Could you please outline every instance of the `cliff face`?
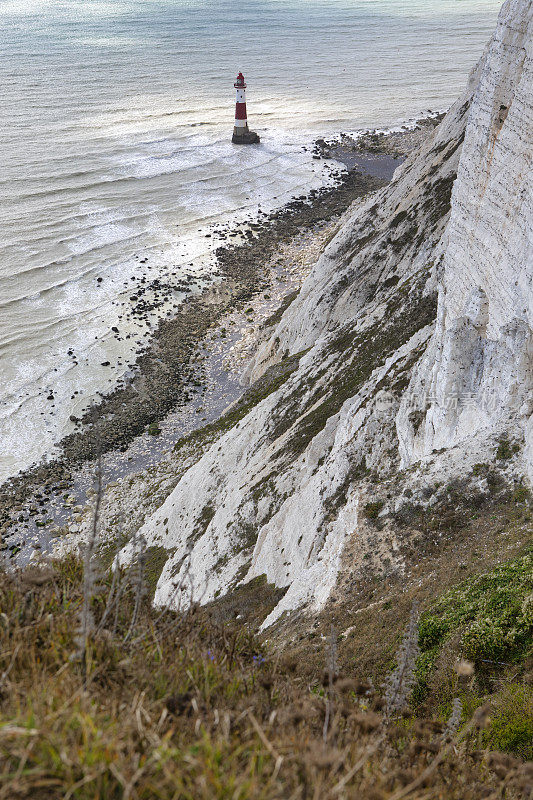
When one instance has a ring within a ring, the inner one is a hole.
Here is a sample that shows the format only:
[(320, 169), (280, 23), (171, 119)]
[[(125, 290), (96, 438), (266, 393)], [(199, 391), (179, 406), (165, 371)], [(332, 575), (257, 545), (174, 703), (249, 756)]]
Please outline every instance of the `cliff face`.
[[(403, 569), (392, 514), (398, 514), (407, 496), (429, 504), (438, 502), (438, 486), (470, 471), (474, 463), (492, 459), (500, 436), (517, 442), (508, 473), (533, 475), (532, 381), (532, 235), (533, 9), (529, 0), (510, 0), (504, 4), (496, 32), (472, 77), (465, 95), (455, 104), (429, 141), (398, 170), (390, 186), (349, 211), (300, 292), (247, 369), (247, 381), (263, 380), (275, 368), (285, 365), (285, 381), (212, 446), (184, 475), (164, 504), (140, 529), (150, 545), (164, 546), (170, 553), (157, 586), (156, 603), (186, 603), (191, 595), (206, 601), (259, 574), (288, 591), (264, 624), (297, 607), (322, 605), (335, 587), (373, 564), (378, 569)], [(377, 530), (370, 521), (379, 515), (383, 522)], [(122, 553), (126, 560), (131, 554), (131, 544)]]
[[(398, 421), (402, 459), (406, 465), (437, 449), (480, 436), (482, 431), (509, 425), (522, 428), (526, 438), (528, 470), (532, 478), (531, 434), (533, 345), (531, 333), (533, 309), (533, 4), (515, 0), (503, 6), (496, 34), (482, 63), (478, 85), (473, 98), (457, 180), (454, 186), (451, 216), (444, 239), (444, 260), (439, 282), (438, 322), (432, 342), (403, 401)], [(415, 434), (407, 419), (414, 409), (425, 410), (420, 401), (428, 398), (426, 419)]]

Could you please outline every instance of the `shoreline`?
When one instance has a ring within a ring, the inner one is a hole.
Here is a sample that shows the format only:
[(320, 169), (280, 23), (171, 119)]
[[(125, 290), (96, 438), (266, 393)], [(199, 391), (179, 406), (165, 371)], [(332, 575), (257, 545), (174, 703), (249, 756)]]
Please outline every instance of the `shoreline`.
[[(96, 455), (103, 454), (106, 485), (159, 463), (178, 438), (213, 422), (246, 391), (239, 383), (240, 367), (253, 348), (268, 316), (277, 316), (290, 295), (295, 296), (305, 276), (305, 269), (289, 270), (298, 246), (310, 257), (309, 269), (316, 260), (329, 229), (354, 200), (361, 199), (389, 182), (396, 167), (440, 121), (433, 117), (420, 121), (415, 129), (387, 134), (364, 134), (356, 139), (343, 134), (331, 141), (317, 140), (313, 153), (315, 158), (333, 159), (347, 168), (333, 185), (303, 195), (258, 221), (226, 233), (228, 243), (216, 250), (218, 282), (206, 288), (199, 296), (187, 298), (173, 318), (161, 321), (149, 344), (132, 365), (133, 375), (125, 387), (117, 388), (90, 407), (77, 424), (78, 430), (61, 440), (62, 455), (18, 474), (0, 486), (0, 522), (1, 550), (23, 564), (34, 551), (48, 551), (52, 537), (65, 526), (74, 534), (79, 528), (80, 514), (90, 495)], [(241, 242), (232, 246), (230, 237), (240, 236)]]

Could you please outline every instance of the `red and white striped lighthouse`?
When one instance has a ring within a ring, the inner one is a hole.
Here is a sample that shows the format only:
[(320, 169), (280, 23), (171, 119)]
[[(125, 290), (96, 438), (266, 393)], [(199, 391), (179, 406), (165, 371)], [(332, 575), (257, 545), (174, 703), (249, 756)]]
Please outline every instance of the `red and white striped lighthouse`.
[(234, 128), (232, 142), (238, 144), (252, 144), (260, 141), (258, 134), (249, 130), (247, 122), (246, 97), (246, 84), (242, 72), (239, 72), (237, 79), (234, 85), (236, 89), (236, 104)]

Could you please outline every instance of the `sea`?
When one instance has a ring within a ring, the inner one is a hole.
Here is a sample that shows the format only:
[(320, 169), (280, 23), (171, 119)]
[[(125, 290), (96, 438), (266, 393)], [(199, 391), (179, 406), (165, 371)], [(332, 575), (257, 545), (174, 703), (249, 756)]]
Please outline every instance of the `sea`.
[[(0, 0), (0, 482), (44, 457), (55, 455), (57, 442), (74, 427), (71, 419), (128, 375), (136, 350), (145, 345), (159, 317), (171, 314), (185, 295), (177, 290), (142, 320), (127, 314), (133, 286), (144, 280), (178, 283), (182, 276), (199, 289), (213, 278), (217, 226), (241, 224), (331, 180), (330, 164), (311, 158), (314, 139), (373, 128), (388, 129), (407, 123), (428, 112), (444, 110), (457, 98), (491, 34), (501, 2), (493, 0)], [(231, 145), (234, 111), (234, 82), (239, 69), (246, 77), (249, 124), (262, 138), (257, 147)]]

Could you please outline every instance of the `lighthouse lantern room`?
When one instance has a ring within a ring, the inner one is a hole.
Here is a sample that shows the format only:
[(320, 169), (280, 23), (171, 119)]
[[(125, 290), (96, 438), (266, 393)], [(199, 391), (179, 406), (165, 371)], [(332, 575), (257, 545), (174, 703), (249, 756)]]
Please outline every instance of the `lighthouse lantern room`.
[(234, 128), (232, 140), (233, 144), (252, 144), (257, 143), (261, 140), (257, 133), (249, 130), (247, 122), (246, 97), (246, 84), (242, 72), (239, 72), (234, 86), (236, 89), (236, 104)]

